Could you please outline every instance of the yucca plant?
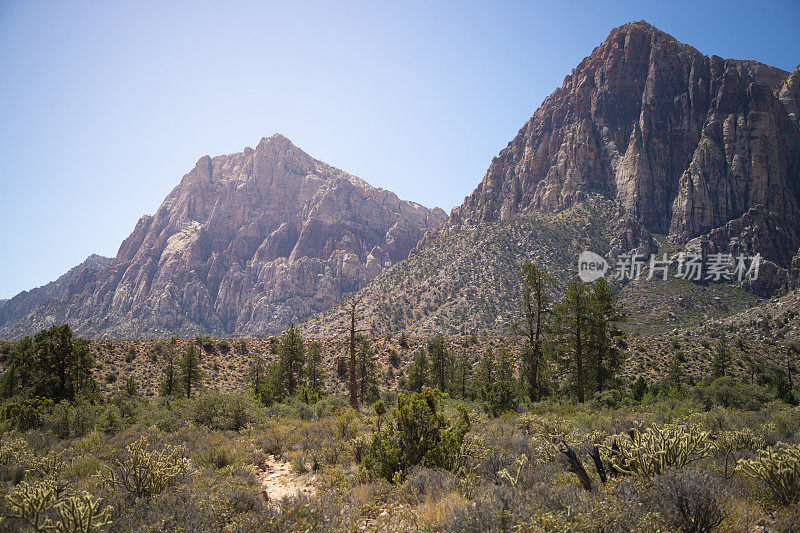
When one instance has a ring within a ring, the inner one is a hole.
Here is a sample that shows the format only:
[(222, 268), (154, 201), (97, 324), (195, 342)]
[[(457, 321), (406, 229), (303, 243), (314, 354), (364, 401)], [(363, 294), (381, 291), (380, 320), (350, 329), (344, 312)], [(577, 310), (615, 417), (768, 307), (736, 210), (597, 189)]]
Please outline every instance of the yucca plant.
[(763, 481), (769, 488), (775, 500), (784, 505), (788, 505), (800, 500), (800, 444), (792, 446), (780, 445), (776, 447), (769, 447), (761, 451), (754, 460), (740, 459), (736, 468), (747, 475)]

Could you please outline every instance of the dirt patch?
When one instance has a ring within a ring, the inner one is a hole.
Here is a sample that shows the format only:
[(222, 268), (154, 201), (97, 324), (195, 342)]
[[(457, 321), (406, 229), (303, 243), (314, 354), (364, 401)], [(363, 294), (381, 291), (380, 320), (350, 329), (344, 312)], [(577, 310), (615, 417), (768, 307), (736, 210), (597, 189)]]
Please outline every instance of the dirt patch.
[(269, 454), (261, 469), (260, 478), (262, 490), (260, 495), (265, 501), (277, 502), (285, 498), (295, 498), (301, 495), (312, 497), (316, 492), (315, 484), (316, 476), (312, 474), (297, 474), (293, 472), (290, 461), (278, 459)]

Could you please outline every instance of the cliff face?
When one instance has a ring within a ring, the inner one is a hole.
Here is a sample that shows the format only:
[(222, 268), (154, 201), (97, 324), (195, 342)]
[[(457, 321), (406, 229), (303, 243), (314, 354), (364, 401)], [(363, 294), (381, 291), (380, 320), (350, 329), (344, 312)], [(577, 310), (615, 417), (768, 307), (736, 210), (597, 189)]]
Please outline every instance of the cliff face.
[(272, 333), (339, 302), (343, 293), (357, 290), (386, 267), (405, 258), (427, 229), (447, 216), (441, 209), (431, 210), (398, 197), (308, 156), (283, 136), (275, 135), (240, 153), (201, 159), (166, 198), (154, 216), (143, 216), (110, 265), (102, 270), (85, 270), (71, 280), (58, 297), (44, 303), (16, 324), (5, 327), (4, 336), (16, 336), (46, 325), (45, 315), (69, 322), (82, 335), (94, 337), (213, 334), (254, 335)]
[[(793, 254), (800, 245), (800, 133), (798, 107), (800, 100), (800, 69), (790, 73), (755, 62), (708, 57), (646, 23), (637, 21), (617, 28), (564, 79), (563, 85), (550, 95), (504, 150), (493, 159), (479, 187), (452, 214), (450, 226), (507, 219), (533, 209), (557, 212), (595, 193), (620, 202), (625, 216), (620, 222), (623, 248), (649, 247), (650, 234), (668, 234), (673, 243), (684, 243), (746, 214), (752, 207), (764, 210), (780, 227), (780, 242), (762, 243), (766, 248), (781, 251), (773, 258), (781, 268), (787, 268)], [(429, 242), (440, 232), (433, 232), (425, 241)]]
[(0, 301), (0, 332), (5, 327), (12, 324), (26, 315), (38, 305), (49, 300), (60, 298), (69, 282), (87, 269), (94, 270), (101, 270), (105, 268), (111, 263), (113, 259), (93, 254), (80, 264), (74, 267), (54, 281), (37, 288), (22, 292), (10, 299)]

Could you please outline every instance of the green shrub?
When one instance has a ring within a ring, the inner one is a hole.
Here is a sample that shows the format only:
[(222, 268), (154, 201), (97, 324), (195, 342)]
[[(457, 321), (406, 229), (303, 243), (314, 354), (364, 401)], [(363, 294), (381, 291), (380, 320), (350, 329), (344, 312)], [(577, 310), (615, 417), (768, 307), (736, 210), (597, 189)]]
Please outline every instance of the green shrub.
[(695, 388), (695, 394), (698, 400), (708, 409), (717, 406), (744, 410), (755, 411), (761, 408), (772, 399), (763, 389), (757, 386), (740, 382), (728, 375), (714, 380), (705, 382)]
[(193, 403), (193, 417), (196, 423), (215, 429), (238, 431), (263, 416), (263, 410), (253, 398), (241, 393), (223, 393), (215, 391), (209, 391), (198, 396)]
[(2, 416), (2, 420), (12, 427), (21, 431), (40, 427), (44, 420), (46, 413), (50, 411), (54, 405), (53, 401), (47, 398), (36, 397), (21, 399), (10, 399), (5, 401), (0, 408), (0, 416)]
[(374, 475), (394, 482), (398, 473), (401, 478), (410, 467), (421, 464), (428, 467), (450, 469), (455, 466), (455, 460), (470, 426), (468, 413), (463, 406), (459, 406), (457, 419), (450, 423), (441, 412), (441, 392), (435, 389), (425, 388), (422, 393), (400, 394), (385, 429), (374, 433), (369, 449), (361, 464), (362, 468)]

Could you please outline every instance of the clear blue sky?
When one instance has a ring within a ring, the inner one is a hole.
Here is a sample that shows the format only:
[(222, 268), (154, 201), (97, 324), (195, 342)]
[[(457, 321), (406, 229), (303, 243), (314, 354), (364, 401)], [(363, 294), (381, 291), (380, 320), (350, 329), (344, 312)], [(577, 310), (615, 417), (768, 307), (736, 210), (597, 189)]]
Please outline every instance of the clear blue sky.
[(166, 195), (201, 156), (237, 152), (278, 131), (313, 156), (424, 205), (451, 209), (476, 187), (491, 160), (578, 62), (605, 38), (611, 28), (642, 18), (708, 54), (758, 60), (789, 70), (800, 62), (800, 0), (757, 1), (559, 2), (280, 2), (108, 2), (0, 0), (0, 280), (0, 299), (50, 281), (94, 252), (112, 257), (141, 214), (152, 214)]

